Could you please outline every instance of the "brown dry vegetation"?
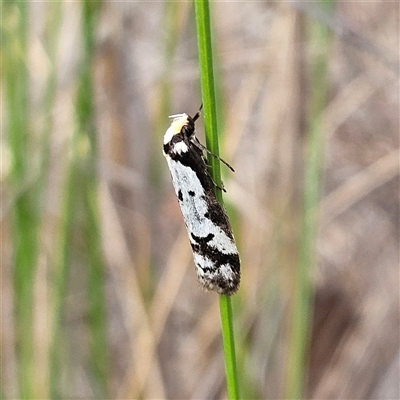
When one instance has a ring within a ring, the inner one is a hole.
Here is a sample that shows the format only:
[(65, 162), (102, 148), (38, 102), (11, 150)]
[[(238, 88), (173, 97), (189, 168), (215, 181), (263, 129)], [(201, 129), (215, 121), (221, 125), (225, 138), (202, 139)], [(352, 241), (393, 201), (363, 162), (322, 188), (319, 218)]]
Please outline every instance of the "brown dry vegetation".
[[(315, 399), (398, 399), (399, 391), (399, 5), (395, 2), (337, 2), (335, 14), (321, 14), (317, 3), (235, 2), (213, 2), (214, 44), (221, 109), (221, 156), (235, 166), (236, 174), (224, 170), (225, 198), (241, 254), (243, 275), (241, 289), (233, 300), (241, 392), (245, 397), (278, 399), (284, 396), (293, 293), (301, 228), (303, 173), (314, 55), (325, 51), (310, 39), (309, 24), (329, 26), (331, 34), (327, 73), (329, 92), (321, 117), (320, 134), (325, 136), (324, 157), (315, 268), (310, 268), (315, 292), (308, 352), (307, 397)], [(217, 295), (203, 292), (196, 282), (190, 247), (161, 150), (162, 136), (169, 123), (167, 115), (182, 112), (195, 113), (201, 103), (193, 11), (191, 2), (165, 3), (161, 2), (103, 3), (95, 29), (95, 48), (91, 68), (97, 149), (77, 170), (71, 170), (71, 159), (86, 159), (90, 140), (75, 141), (77, 76), (83, 60), (82, 4), (65, 2), (57, 10), (57, 39), (51, 56), (47, 46), (53, 10), (48, 3), (29, 4), (27, 54), (30, 134), (33, 138), (25, 156), (33, 160), (42, 157), (36, 141), (47, 118), (52, 117), (47, 154), (49, 161), (42, 193), (37, 259), (31, 261), (34, 266), (31, 306), (32, 316), (33, 369), (29, 373), (32, 397), (49, 398), (53, 367), (60, 369), (56, 384), (60, 398), (224, 398), (225, 392)], [(21, 397), (21, 340), (15, 309), (15, 254), (18, 243), (12, 233), (14, 204), (26, 188), (36, 184), (34, 167), (16, 187), (9, 176), (9, 138), (7, 134), (7, 95), (3, 100), (2, 172), (2, 389), (5, 399)], [(73, 224), (67, 246), (60, 240), (70, 175), (74, 183), (87, 175), (95, 185), (88, 202), (97, 197), (103, 279), (100, 289), (105, 297), (105, 314), (101, 324), (106, 328), (105, 365), (98, 367), (101, 359), (90, 353), (96, 330), (90, 325), (88, 287), (93, 276), (88, 273), (92, 231), (86, 236), (80, 231), (86, 208), (74, 191)], [(69, 255), (62, 296), (61, 335), (56, 347), (57, 364), (51, 361), (54, 328), (57, 267), (63, 245)], [(44, 106), (43, 94), (51, 72), (55, 77), (54, 96), (49, 106)], [(5, 29), (13, 29), (8, 15)], [(84, 165), (97, 166), (93, 174)], [(202, 122), (197, 129), (202, 138)]]

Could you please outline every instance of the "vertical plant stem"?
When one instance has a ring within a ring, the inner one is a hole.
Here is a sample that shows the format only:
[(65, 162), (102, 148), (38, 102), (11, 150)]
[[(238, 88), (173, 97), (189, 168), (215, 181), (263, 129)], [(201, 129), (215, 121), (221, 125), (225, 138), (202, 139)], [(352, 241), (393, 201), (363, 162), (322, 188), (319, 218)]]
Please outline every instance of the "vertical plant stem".
[(166, 33), (164, 41), (163, 68), (164, 68), (161, 86), (159, 114), (158, 113), (156, 132), (161, 134), (164, 129), (164, 116), (169, 114), (172, 95), (171, 97), (171, 72), (174, 67), (173, 59), (179, 42), (179, 35), (181, 27), (181, 19), (180, 15), (181, 13), (182, 3), (170, 0), (165, 2), (164, 17), (163, 26)]
[[(45, 362), (37, 366), (38, 352), (35, 348), (38, 342), (38, 324), (34, 319), (40, 308), (35, 284), (39, 281), (38, 277), (40, 262), (40, 252), (43, 242), (41, 227), (44, 207), (42, 205), (50, 151), (48, 150), (50, 126), (48, 123), (41, 124), (41, 120), (50, 121), (50, 104), (54, 95), (53, 74), (50, 72), (45, 91), (45, 97), (42, 101), (36, 92), (43, 93), (39, 88), (32, 96), (32, 89), (38, 81), (29, 56), (32, 45), (30, 36), (32, 25), (29, 20), (30, 7), (26, 2), (3, 2), (0, 10), (2, 25), (1, 40), (2, 46), (1, 60), (2, 106), (5, 132), (2, 143), (2, 181), (6, 195), (11, 201), (10, 212), (4, 210), (4, 230), (8, 231), (9, 225), (13, 245), (10, 266), (12, 273), (12, 305), (13, 313), (11, 333), (13, 347), (11, 351), (15, 360), (15, 383), (12, 390), (15, 397), (22, 398), (36, 398), (40, 389), (38, 382), (38, 371), (43, 371)], [(14, 358), (10, 364), (14, 366)]]
[(72, 222), (74, 214), (75, 194), (75, 179), (76, 173), (75, 164), (75, 160), (73, 159), (69, 168), (65, 190), (64, 200), (61, 215), (61, 220), (59, 234), (59, 258), (56, 270), (57, 274), (54, 279), (54, 286), (53, 313), (54, 317), (52, 329), (52, 337), (50, 351), (50, 393), (51, 399), (58, 399), (63, 397), (60, 388), (60, 378), (62, 366), (61, 359), (62, 342), (62, 328), (61, 330), (63, 311), (68, 285), (69, 269), (69, 265), (71, 257), (69, 244), (72, 238)]
[[(87, 252), (88, 262), (88, 322), (90, 333), (90, 341), (89, 346), (91, 357), (91, 364), (93, 373), (97, 380), (98, 392), (94, 392), (100, 397), (109, 397), (107, 377), (109, 372), (108, 363), (106, 321), (105, 276), (101, 246), (100, 230), (99, 226), (98, 183), (95, 178), (97, 167), (95, 161), (97, 157), (97, 149), (96, 132), (94, 124), (94, 95), (92, 77), (93, 60), (94, 56), (96, 24), (101, 4), (100, 2), (93, 6), (85, 2), (83, 22), (85, 26), (86, 56), (85, 68), (82, 75), (81, 84), (77, 104), (77, 113), (81, 131), (84, 135), (88, 135), (91, 143), (90, 150), (86, 162), (86, 170), (90, 172), (85, 177), (83, 190), (84, 194), (84, 201), (86, 213), (85, 230), (88, 246)], [(86, 104), (86, 108), (81, 106)]]
[(307, 365), (307, 351), (309, 343), (309, 328), (312, 321), (312, 312), (313, 290), (311, 276), (314, 269), (318, 227), (317, 210), (322, 182), (323, 157), (325, 145), (325, 137), (322, 124), (321, 116), (326, 104), (328, 89), (329, 36), (327, 28), (319, 25), (312, 24), (313, 31), (310, 35), (310, 45), (318, 49), (319, 53), (313, 61), (314, 67), (311, 76), (311, 84), (312, 88), (310, 113), (306, 147), (304, 173), (304, 184), (302, 226), (300, 235), (299, 252), (299, 258), (295, 280), (292, 321), (290, 337), (286, 387), (286, 399), (298, 399), (304, 397), (304, 389)]
[[(195, 0), (195, 7), (197, 31), (197, 36), (199, 56), (202, 97), (203, 101), (203, 108), (206, 137), (206, 144), (208, 149), (215, 154), (219, 156), (219, 148), (217, 128), (217, 122), (216, 101), (214, 79), (212, 49), (211, 34), (209, 8), (209, 4), (208, 0)], [(211, 174), (215, 183), (221, 185), (220, 163), (216, 158), (208, 156)], [(220, 190), (217, 190), (217, 198), (222, 203), (222, 194)]]
[(14, 202), (11, 215), (12, 221), (13, 260), (14, 306), (15, 335), (19, 397), (24, 398), (30, 398), (34, 396), (33, 333), (33, 292), (35, 273), (37, 265), (40, 199), (41, 194), (36, 184), (40, 169), (30, 155), (30, 147), (34, 145), (29, 126), (29, 108), (28, 85), (29, 79), (27, 67), (28, 43), (28, 7), (20, 1), (2, 4), (2, 18), (4, 33), (2, 44), (6, 50), (2, 54), (2, 81), (4, 88), (7, 122), (7, 139), (11, 157), (10, 184), (14, 193), (18, 194)]
[(235, 344), (234, 339), (233, 322), (231, 302), (231, 297), (227, 296), (221, 295), (219, 299), (220, 310), (223, 342), (225, 363), (228, 398), (231, 399), (239, 399), (239, 389), (237, 372)]
[[(63, 217), (60, 232), (60, 258), (57, 270), (58, 274), (55, 285), (55, 316), (51, 354), (51, 374), (50, 381), (52, 398), (65, 398), (64, 388), (61, 384), (61, 375), (66, 366), (61, 363), (62, 353), (66, 354), (66, 348), (69, 344), (62, 340), (66, 337), (61, 329), (69, 278), (71, 261), (75, 259), (84, 265), (87, 273), (87, 316), (89, 357), (88, 362), (93, 383), (92, 390), (96, 398), (108, 398), (108, 367), (104, 275), (100, 238), (97, 191), (96, 166), (97, 143), (94, 123), (93, 62), (95, 47), (95, 37), (96, 25), (101, 3), (81, 2), (82, 10), (82, 25), (83, 59), (80, 65), (79, 79), (75, 103), (75, 115), (76, 121), (72, 141), (72, 151), (65, 191)], [(76, 237), (82, 238), (82, 251), (71, 250)]]
[(87, 152), (82, 160), (82, 176), (80, 189), (82, 193), (85, 220), (84, 218), (83, 234), (87, 248), (85, 252), (88, 271), (87, 290), (90, 363), (93, 375), (96, 381), (93, 387), (96, 397), (109, 397), (107, 380), (108, 370), (107, 338), (106, 329), (106, 315), (104, 277), (104, 266), (102, 260), (101, 242), (99, 224), (96, 171), (97, 148), (96, 131), (94, 124), (94, 94), (92, 77), (93, 73), (93, 61), (95, 54), (95, 37), (98, 18), (102, 2), (95, 2), (86, 1), (82, 4), (83, 12), (83, 41), (85, 50), (76, 102), (77, 132), (78, 143), (88, 143)]
[[(195, 8), (199, 57), (202, 94), (207, 147), (212, 152), (218, 156), (219, 150), (217, 128), (217, 118), (214, 79), (211, 36), (209, 4), (208, 0), (195, 0)], [(220, 308), (225, 364), (228, 399), (239, 399), (239, 394), (234, 338), (232, 318), (231, 298), (228, 296), (220, 296)], [(221, 184), (220, 164), (218, 160), (213, 157), (208, 157), (212, 179), (219, 185)], [(216, 190), (216, 194), (220, 203), (223, 204), (222, 194), (220, 190)]]

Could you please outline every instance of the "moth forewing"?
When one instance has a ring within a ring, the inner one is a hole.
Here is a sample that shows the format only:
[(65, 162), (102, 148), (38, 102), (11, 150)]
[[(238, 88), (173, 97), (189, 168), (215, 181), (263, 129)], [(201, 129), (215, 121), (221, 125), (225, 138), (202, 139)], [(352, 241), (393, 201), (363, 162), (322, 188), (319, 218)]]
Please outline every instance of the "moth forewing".
[(191, 244), (198, 280), (206, 290), (212, 290), (224, 295), (231, 295), (238, 290), (240, 282), (240, 260), (232, 231), (227, 214), (217, 199), (215, 193), (215, 185), (208, 171), (203, 152), (208, 150), (200, 143), (195, 135), (195, 122), (200, 114), (200, 110), (193, 118), (184, 113), (171, 116), (172, 121), (164, 136), (164, 144), (163, 151), (169, 167), (175, 192), (180, 206)]

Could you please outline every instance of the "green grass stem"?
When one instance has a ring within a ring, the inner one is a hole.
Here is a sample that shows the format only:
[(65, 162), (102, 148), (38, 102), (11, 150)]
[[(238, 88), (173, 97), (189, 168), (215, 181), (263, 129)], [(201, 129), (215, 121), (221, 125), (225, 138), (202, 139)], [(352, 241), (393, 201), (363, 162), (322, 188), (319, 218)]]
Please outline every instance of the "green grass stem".
[[(195, 0), (195, 8), (199, 57), (201, 85), (203, 104), (203, 109), (207, 148), (214, 154), (219, 155), (218, 131), (217, 114), (213, 64), (212, 46), (209, 7), (209, 2), (206, 0)], [(216, 158), (209, 155), (208, 158), (211, 174), (215, 183), (219, 185), (221, 184), (220, 162)], [(217, 190), (217, 198), (222, 204), (222, 194), (220, 190)]]
[(325, 137), (321, 117), (326, 105), (328, 91), (329, 87), (328, 70), (330, 36), (327, 27), (321, 26), (311, 22), (311, 31), (309, 37), (309, 44), (320, 52), (313, 61), (313, 69), (311, 73), (311, 98), (305, 157), (302, 220), (302, 225), (300, 235), (298, 267), (296, 271), (293, 304), (287, 371), (286, 390), (285, 399), (299, 399), (304, 397), (304, 390), (308, 358), (307, 353), (309, 345), (309, 332), (312, 321), (313, 289), (311, 276), (314, 270), (318, 228), (317, 209), (320, 198), (320, 193), (322, 185), (322, 174), (325, 144)]
[(72, 222), (74, 214), (75, 196), (75, 184), (76, 170), (74, 166), (76, 160), (71, 160), (71, 166), (69, 167), (62, 210), (60, 227), (59, 232), (59, 248), (58, 252), (59, 258), (55, 271), (54, 284), (53, 317), (51, 333), (50, 361), (50, 395), (51, 399), (63, 398), (59, 384), (62, 365), (62, 358), (60, 350), (65, 350), (62, 345), (62, 326), (63, 314), (68, 284), (69, 272), (69, 268), (71, 257), (69, 244), (72, 239)]
[(94, 113), (94, 98), (92, 66), (95, 53), (95, 39), (96, 27), (101, 6), (101, 2), (94, 3), (85, 2), (83, 8), (83, 26), (85, 46), (85, 59), (82, 65), (81, 77), (76, 106), (76, 111), (78, 123), (79, 140), (90, 143), (83, 163), (82, 184), (81, 188), (85, 213), (84, 228), (84, 235), (87, 248), (86, 252), (88, 271), (88, 315), (90, 362), (96, 382), (94, 386), (96, 397), (109, 397), (107, 377), (109, 372), (108, 364), (106, 324), (106, 315), (104, 277), (105, 276), (101, 246), (99, 206), (97, 194), (96, 163), (98, 149)]
[[(215, 154), (219, 155), (217, 114), (213, 64), (210, 15), (209, 4), (208, 0), (195, 0), (195, 9), (199, 57), (204, 120), (206, 136), (206, 143), (209, 150)], [(228, 399), (239, 399), (239, 393), (234, 338), (232, 315), (231, 298), (228, 296), (220, 296), (220, 308), (225, 365)], [(213, 157), (208, 156), (208, 159), (213, 180), (219, 185), (221, 184), (220, 162)], [(223, 202), (221, 190), (217, 190), (216, 194), (219, 201), (223, 206)]]
[[(69, 344), (68, 339), (61, 329), (67, 292), (69, 286), (71, 263), (76, 260), (86, 266), (87, 280), (87, 316), (89, 356), (88, 360), (93, 378), (92, 388), (96, 398), (109, 398), (107, 377), (109, 373), (107, 347), (104, 272), (99, 223), (96, 170), (97, 148), (94, 109), (93, 70), (93, 58), (95, 54), (95, 39), (96, 25), (101, 3), (83, 2), (82, 7), (82, 23), (84, 51), (79, 73), (79, 79), (75, 103), (75, 115), (76, 121), (72, 141), (72, 155), (68, 169), (65, 189), (63, 217), (60, 232), (59, 260), (55, 282), (55, 294), (54, 305), (55, 315), (52, 338), (50, 379), (51, 391), (51, 398), (65, 398), (64, 389), (61, 383), (61, 378), (66, 367), (60, 361), (65, 358)], [(74, 247), (74, 237), (83, 237), (79, 252)]]
[(33, 345), (33, 291), (38, 251), (38, 235), (40, 226), (39, 207), (39, 194), (36, 183), (38, 167), (29, 155), (31, 146), (33, 146), (29, 123), (29, 76), (26, 62), (28, 51), (28, 10), (25, 3), (20, 2), (4, 3), (2, 18), (4, 33), (2, 44), (4, 49), (2, 80), (6, 102), (7, 136), (11, 159), (11, 169), (9, 179), (10, 186), (14, 193), (18, 194), (14, 201), (11, 214), (13, 250), (13, 270), (15, 322), (16, 350), (19, 396), (23, 398), (30, 398), (34, 395), (33, 391), (34, 367), (33, 363), (34, 351)]

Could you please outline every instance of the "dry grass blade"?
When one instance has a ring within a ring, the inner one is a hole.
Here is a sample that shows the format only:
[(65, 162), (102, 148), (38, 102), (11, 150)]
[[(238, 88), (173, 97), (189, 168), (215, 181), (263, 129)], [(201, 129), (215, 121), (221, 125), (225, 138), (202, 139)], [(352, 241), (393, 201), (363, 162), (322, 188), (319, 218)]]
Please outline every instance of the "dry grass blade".
[(396, 149), (353, 176), (323, 199), (320, 204), (320, 208), (322, 213), (322, 218), (321, 223), (326, 226), (329, 222), (340, 214), (344, 212), (357, 202), (364, 198), (370, 193), (394, 178), (400, 174), (400, 151)]

